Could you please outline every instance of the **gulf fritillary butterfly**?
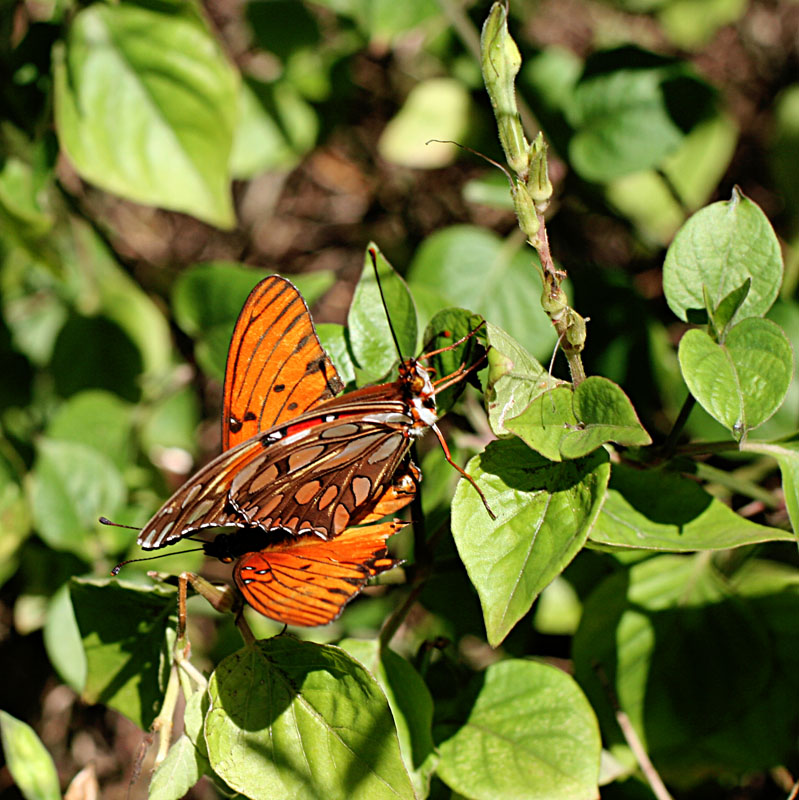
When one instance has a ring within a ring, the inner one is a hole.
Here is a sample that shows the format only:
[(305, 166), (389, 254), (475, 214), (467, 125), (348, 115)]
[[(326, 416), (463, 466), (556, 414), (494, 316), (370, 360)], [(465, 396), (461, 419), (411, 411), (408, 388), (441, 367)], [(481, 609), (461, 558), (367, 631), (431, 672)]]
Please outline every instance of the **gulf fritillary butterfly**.
[(223, 398), (222, 453), (181, 486), (141, 530), (136, 541), (145, 550), (159, 549), (207, 528), (237, 529), (202, 544), (206, 554), (234, 563), (233, 579), (248, 604), (267, 617), (291, 625), (312, 626), (331, 623), (371, 577), (397, 565), (387, 554), (386, 540), (405, 524), (396, 520), (377, 522), (412, 502), (421, 475), (407, 456), (413, 439), (431, 427), (442, 442), (448, 460), (453, 463), (437, 425), (435, 394), (463, 378), (470, 370), (462, 368), (433, 384), (429, 371), (414, 358), (401, 362), (397, 381), (367, 387), (336, 397), (344, 385), (319, 340), (307, 305), (298, 290), (287, 280), (274, 274), (260, 282), (251, 292), (236, 323), (228, 355)]

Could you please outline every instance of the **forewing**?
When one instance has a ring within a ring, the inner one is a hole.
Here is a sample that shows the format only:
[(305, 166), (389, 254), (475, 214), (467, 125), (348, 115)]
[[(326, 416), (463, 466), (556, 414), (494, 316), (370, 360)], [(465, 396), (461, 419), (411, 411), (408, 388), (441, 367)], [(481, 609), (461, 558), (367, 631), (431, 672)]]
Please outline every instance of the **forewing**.
[(345, 605), (361, 591), (369, 578), (398, 564), (387, 555), (386, 539), (398, 531), (404, 523), (392, 521), (374, 525), (352, 528), (329, 542), (309, 534), (285, 540), (275, 545), (241, 557), (234, 568), (235, 581), (249, 605), (262, 614), (284, 624), (300, 626), (317, 626), (332, 622), (340, 615)]
[(282, 422), (292, 419), (341, 391), (343, 385), (331, 361), (320, 344), (306, 303), (295, 286), (281, 276), (273, 275), (263, 280), (252, 290), (237, 320), (228, 353), (223, 398), (222, 427), (222, 449), (226, 450)]

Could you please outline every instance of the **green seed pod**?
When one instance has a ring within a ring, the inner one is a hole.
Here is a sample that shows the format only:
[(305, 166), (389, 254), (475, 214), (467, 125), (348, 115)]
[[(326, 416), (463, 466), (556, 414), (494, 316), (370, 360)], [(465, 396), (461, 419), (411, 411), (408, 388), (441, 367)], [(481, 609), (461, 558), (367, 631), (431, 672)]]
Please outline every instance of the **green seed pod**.
[(511, 190), (516, 215), (518, 220), (519, 226), (528, 239), (532, 242), (539, 230), (540, 224), (536, 211), (535, 205), (527, 189), (526, 185), (516, 180)]
[(531, 146), (530, 161), (530, 170), (527, 182), (528, 190), (538, 210), (542, 211), (546, 208), (553, 193), (553, 188), (548, 173), (547, 151), (548, 147), (540, 131)]

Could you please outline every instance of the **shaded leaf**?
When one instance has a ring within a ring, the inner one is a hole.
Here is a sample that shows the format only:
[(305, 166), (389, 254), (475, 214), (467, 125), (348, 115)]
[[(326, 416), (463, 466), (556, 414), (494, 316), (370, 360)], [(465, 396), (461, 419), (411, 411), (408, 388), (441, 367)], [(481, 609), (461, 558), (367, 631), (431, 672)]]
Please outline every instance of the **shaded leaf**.
[(756, 524), (738, 515), (722, 502), (709, 494), (693, 480), (665, 470), (638, 470), (617, 463), (613, 469), (606, 499), (596, 523), (590, 534), (591, 541), (606, 545), (681, 552), (724, 549), (766, 541), (789, 540), (793, 537), (788, 531)]
[(464, 796), (478, 800), (593, 800), (598, 796), (597, 783), (601, 745), (596, 719), (586, 699), (572, 678), (560, 670), (547, 664), (518, 660), (506, 660), (490, 666), (477, 679), (476, 698), (462, 726), (441, 742), (438, 774), (450, 787)]
[(167, 631), (174, 629), (176, 605), (174, 592), (123, 584), (110, 580), (71, 579), (70, 588), (71, 598), (87, 661), (87, 681), (82, 696), (87, 703), (105, 703), (120, 712), (144, 729), (149, 728), (161, 704), (171, 661)]
[(424, 681), (411, 664), (392, 650), (381, 647), (378, 640), (345, 639), (338, 645), (359, 661), (370, 671), (386, 694), (397, 729), (401, 753), (418, 798), (426, 797), (429, 792), (430, 779), (437, 761), (432, 735), (433, 699)]
[(452, 508), (452, 532), (459, 554), (480, 597), (489, 643), (497, 647), (523, 615), (527, 613), (536, 597), (571, 561), (583, 545), (600, 509), (610, 473), (607, 454), (601, 450), (584, 458), (559, 463), (548, 461), (518, 440), (502, 440), (490, 444), (482, 455), (471, 459), (466, 469), (483, 491), (497, 519), (490, 519), (473, 487), (464, 478), (459, 482)]
[(373, 678), (364, 668), (338, 648), (297, 641), (287, 635), (253, 643), (223, 660), (209, 679), (210, 706), (204, 726), (209, 758), (214, 771), (232, 788), (255, 800), (279, 797), (314, 800), (321, 797), (371, 800), (413, 798), (413, 791), (401, 759), (397, 737), (388, 703)]

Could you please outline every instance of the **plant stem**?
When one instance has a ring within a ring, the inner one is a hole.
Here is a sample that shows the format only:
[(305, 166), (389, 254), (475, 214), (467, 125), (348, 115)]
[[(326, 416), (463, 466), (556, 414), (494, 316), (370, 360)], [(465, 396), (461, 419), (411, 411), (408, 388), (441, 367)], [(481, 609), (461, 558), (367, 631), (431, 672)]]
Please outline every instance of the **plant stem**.
[(696, 402), (695, 398), (690, 393), (686, 398), (675, 422), (670, 432), (661, 449), (662, 456), (667, 459), (670, 458), (676, 448), (676, 444), (682, 432), (690, 414)]

